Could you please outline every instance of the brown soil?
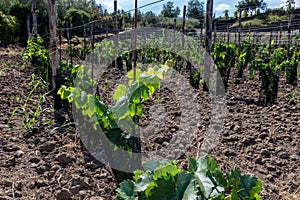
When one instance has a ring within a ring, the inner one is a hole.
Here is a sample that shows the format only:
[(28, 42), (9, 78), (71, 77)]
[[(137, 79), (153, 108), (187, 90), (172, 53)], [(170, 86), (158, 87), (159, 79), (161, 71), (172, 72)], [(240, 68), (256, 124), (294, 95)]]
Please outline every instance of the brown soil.
[[(92, 157), (82, 144), (70, 120), (69, 112), (63, 109), (54, 113), (51, 96), (46, 96), (42, 106), (42, 114), (32, 130), (28, 131), (22, 126), (25, 111), (21, 109), (32, 87), (28, 86), (33, 70), (20, 59), (20, 49), (0, 50), (0, 111), (0, 199), (63, 199), (69, 195), (74, 199), (115, 199), (115, 191), (117, 184), (112, 174), (112, 170)], [(276, 104), (264, 107), (257, 104), (260, 84), (258, 79), (252, 80), (244, 79), (237, 82), (235, 78), (231, 78), (227, 95), (227, 115), (219, 143), (213, 150), (210, 155), (214, 156), (225, 172), (236, 167), (240, 168), (242, 172), (256, 175), (263, 183), (262, 197), (267, 200), (288, 199), (300, 199), (300, 107), (299, 103), (300, 97), (299, 84), (294, 90), (281, 79), (280, 83), (279, 98)], [(169, 140), (177, 129), (177, 120), (179, 106), (171, 92), (166, 88), (161, 88), (161, 103), (166, 109), (168, 119), (160, 132), (149, 139), (141, 141), (144, 149), (155, 149), (162, 145), (168, 145)], [(197, 125), (198, 129), (197, 136), (186, 154), (196, 156), (202, 141), (209, 121), (209, 100), (206, 93), (200, 90), (197, 93), (197, 99), (202, 108), (201, 112), (202, 118)], [(34, 94), (28, 103), (27, 112), (35, 112), (37, 105), (37, 100), (46, 91), (40, 87)], [(145, 114), (140, 123), (144, 126), (152, 122), (148, 109), (153, 105), (153, 101), (145, 102)], [(120, 77), (123, 73), (114, 71), (113, 75), (107, 76), (107, 80), (116, 80), (115, 77)], [(186, 167), (186, 157), (179, 158), (181, 166)], [(113, 88), (114, 81), (107, 81), (107, 88)], [(112, 91), (108, 89), (104, 98), (108, 100)], [(20, 107), (12, 118), (13, 110)], [(62, 120), (55, 123), (54, 116)], [(294, 100), (290, 97), (293, 92)]]

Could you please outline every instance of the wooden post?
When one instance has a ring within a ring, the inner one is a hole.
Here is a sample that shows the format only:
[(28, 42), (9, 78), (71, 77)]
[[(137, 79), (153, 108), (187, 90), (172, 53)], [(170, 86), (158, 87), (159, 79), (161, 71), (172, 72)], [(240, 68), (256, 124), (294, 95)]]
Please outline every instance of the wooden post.
[(93, 36), (94, 32), (94, 22), (93, 22), (91, 23), (90, 24), (90, 39), (92, 50), (94, 47), (94, 34)]
[(215, 43), (216, 45), (217, 31), (217, 21), (215, 21), (214, 24), (214, 36), (213, 41), (212, 48), (213, 50)]
[(200, 41), (202, 48), (203, 46), (203, 23), (201, 23), (200, 27), (201, 25), (200, 30)]
[(59, 62), (58, 57), (58, 45), (57, 38), (56, 21), (55, 4), (55, 0), (48, 0), (48, 11), (49, 21), (50, 39), (50, 50), (52, 58), (52, 88), (57, 90), (56, 85), (57, 76), (56, 78)]
[(86, 48), (87, 50), (86, 39), (87, 34), (86, 31), (86, 21), (84, 21), (84, 37), (83, 44), (84, 42), (83, 46), (84, 50), (83, 55), (83, 59), (85, 59), (86, 55)]
[(117, 0), (114, 0), (114, 24), (115, 34), (118, 34), (118, 20), (117, 5)]
[(229, 26), (227, 26), (227, 43), (228, 47), (230, 43), (230, 35), (229, 30)]
[(177, 21), (176, 17), (175, 19), (174, 17), (174, 49), (176, 49), (177, 42), (176, 35)]
[(269, 45), (268, 54), (269, 58), (268, 59), (269, 66), (270, 68), (271, 54), (272, 46), (271, 48), (272, 40), (272, 32), (270, 32)]
[(239, 22), (238, 31), (238, 58), (240, 56), (241, 48), (241, 24), (242, 10), (240, 10), (239, 13), (238, 24)]
[(253, 36), (252, 43), (254, 44), (256, 40), (256, 31), (253, 32)]
[[(136, 51), (137, 45), (137, 31), (138, 13), (138, 2), (139, 1), (135, 0), (135, 5), (134, 30), (135, 28), (134, 35), (134, 81), (136, 81), (137, 75), (136, 71), (137, 69), (137, 49)], [(139, 128), (134, 125), (135, 126), (133, 128), (136, 139), (135, 137), (133, 144), (133, 152), (136, 153), (141, 153), (141, 144)], [(133, 161), (134, 161), (139, 165), (138, 168), (142, 167), (141, 166), (142, 158), (140, 155), (135, 156), (137, 157), (133, 157)], [(139, 122), (139, 117), (140, 116), (136, 115), (134, 117), (134, 121), (137, 125)]]
[(31, 35), (30, 26), (30, 15), (27, 15), (26, 18), (27, 29), (27, 33), (28, 39)]
[(289, 15), (288, 18), (289, 16), (288, 23), (288, 33), (287, 37), (288, 35), (288, 39), (287, 54), (289, 60), (291, 57), (290, 49), (291, 43), (291, 27), (292, 23), (291, 20), (291, 14), (289, 11)]
[(71, 44), (71, 38), (69, 22), (66, 22), (66, 24), (67, 30), (66, 28), (67, 32), (67, 37), (68, 45), (68, 49), (71, 55), (70, 54), (71, 65), (73, 65), (73, 61), (72, 54), (73, 54)]
[[(117, 0), (114, 0), (114, 23), (115, 35), (117, 35), (118, 35), (119, 31), (118, 30), (118, 20), (117, 5)], [(119, 40), (118, 36), (117, 36), (115, 42), (115, 44), (117, 51), (117, 55), (118, 53), (118, 44)], [(115, 60), (115, 68), (119, 67), (117, 65), (117, 60)]]
[(278, 34), (279, 32), (277, 28), (275, 36), (275, 44), (278, 45)]
[(138, 12), (137, 8), (138, 10), (137, 4), (138, 6), (137, 0), (135, 0), (135, 7), (134, 22), (134, 41), (133, 43), (134, 47), (133, 45), (134, 53), (134, 82), (136, 79), (136, 75), (137, 59), (137, 52), (136, 48), (137, 38), (137, 22)]
[(66, 22), (66, 26), (67, 36), (67, 40), (69, 46), (70, 44), (70, 37), (69, 26), (69, 22)]
[(105, 25), (106, 37), (108, 37), (108, 23), (106, 19), (105, 21)]
[(252, 24), (250, 21), (250, 26), (249, 27), (248, 32), (249, 42), (250, 40), (251, 28)]
[(212, 25), (213, 21), (212, 20), (213, 0), (207, 0), (206, 13), (206, 29), (205, 34), (206, 32), (205, 40), (205, 44), (206, 50), (209, 54), (211, 51), (211, 47), (212, 31)]
[(133, 43), (134, 47), (133, 45), (134, 53), (133, 51), (134, 55), (134, 81), (136, 81), (136, 77), (137, 78), (136, 76), (137, 64), (137, 51), (136, 49), (137, 45), (136, 47), (137, 43), (137, 22), (138, 12), (137, 8), (138, 10), (138, 5), (137, 7), (138, 3), (137, 0), (135, 0), (135, 6), (134, 21), (134, 39)]
[(182, 39), (182, 47), (184, 50), (185, 42), (185, 37), (184, 39), (185, 30), (186, 16), (186, 5), (184, 5), (183, 16), (182, 31), (183, 36)]
[(237, 44), (237, 32), (235, 30), (235, 44)]
[(280, 23), (280, 27), (279, 40), (279, 45), (281, 45), (282, 37), (282, 23)]
[(31, 5), (32, 3), (31, 7), (31, 10), (33, 22), (33, 28), (32, 32), (34, 35), (38, 34), (37, 21), (36, 12), (35, 14), (36, 6), (36, 2), (35, 0), (31, 0)]
[(59, 61), (61, 64), (62, 58), (62, 33), (63, 32), (59, 31), (59, 44), (60, 48), (59, 53)]
[(211, 65), (210, 61), (211, 45), (212, 33), (213, 19), (212, 21), (213, 7), (213, 0), (207, 0), (206, 9), (206, 17), (205, 40), (205, 48), (206, 50), (204, 68), (204, 81), (203, 90), (205, 91), (209, 91), (209, 85), (208, 87), (209, 81), (210, 69)]
[(174, 31), (176, 31), (177, 25), (177, 20), (178, 19), (174, 18)]
[(96, 26), (95, 21), (96, 20), (93, 20), (92, 27), (93, 27), (92, 30), (92, 49), (94, 49), (95, 39), (95, 31), (94, 33), (95, 29), (95, 24)]

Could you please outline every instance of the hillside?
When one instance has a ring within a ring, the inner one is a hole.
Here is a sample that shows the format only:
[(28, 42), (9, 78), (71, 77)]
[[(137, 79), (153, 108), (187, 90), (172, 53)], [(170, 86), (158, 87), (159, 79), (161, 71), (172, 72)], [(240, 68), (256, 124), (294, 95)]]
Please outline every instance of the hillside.
[[(249, 28), (254, 29), (258, 32), (277, 31), (287, 31), (288, 27), (288, 16), (285, 10), (277, 9), (273, 9), (275, 10), (268, 10), (267, 12), (256, 15), (246, 17), (241, 19), (242, 27), (242, 31), (249, 31)], [(238, 19), (232, 17), (227, 20), (223, 18), (218, 18), (214, 20), (217, 24), (217, 31), (219, 32), (226, 31), (228, 26), (231, 31), (237, 31), (238, 29)], [(293, 15), (292, 14), (291, 27), (290, 25), (291, 30), (299, 30), (300, 26), (300, 8), (296, 9), (295, 8)]]

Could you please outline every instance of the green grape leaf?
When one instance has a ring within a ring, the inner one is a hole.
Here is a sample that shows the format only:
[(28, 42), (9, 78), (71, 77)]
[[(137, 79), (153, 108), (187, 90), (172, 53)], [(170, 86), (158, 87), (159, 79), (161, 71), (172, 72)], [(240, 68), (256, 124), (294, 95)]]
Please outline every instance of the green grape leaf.
[(105, 113), (107, 109), (105, 104), (100, 100), (99, 96), (96, 96), (95, 99), (95, 112), (98, 117), (102, 117), (104, 113), (104, 111)]
[(123, 96), (126, 96), (126, 92), (127, 88), (124, 84), (120, 84), (114, 92), (113, 98), (116, 102), (117, 101)]
[(152, 190), (156, 187), (157, 187), (157, 184), (153, 182), (151, 182), (148, 186), (146, 190), (145, 191), (145, 197), (146, 195), (147, 199), (151, 199), (149, 198), (152, 194)]
[(149, 88), (144, 85), (140, 88), (141, 92), (141, 95), (142, 99), (146, 101), (147, 100), (149, 99)]
[(137, 199), (139, 198), (135, 197), (134, 184), (132, 181), (125, 181), (120, 184), (120, 188), (119, 188), (115, 191), (117, 191), (117, 199), (120, 200), (139, 200)]
[(88, 94), (86, 103), (82, 112), (83, 115), (86, 115), (90, 117), (91, 119), (95, 114), (95, 97), (93, 95), (89, 95)]
[(61, 99), (63, 100), (68, 99), (70, 103), (72, 100), (74, 99), (70, 97), (72, 97), (72, 91), (75, 89), (72, 87), (67, 88), (66, 86), (62, 85), (58, 91), (57, 94), (60, 95)]
[(145, 191), (148, 187), (153, 181), (153, 175), (149, 174), (143, 174), (139, 176), (139, 180), (138, 178), (136, 185), (135, 183), (136, 190), (137, 192), (141, 192)]
[(137, 170), (133, 172), (134, 174), (133, 179), (136, 183), (137, 182), (142, 174), (144, 174), (144, 171), (141, 170)]
[(149, 199), (150, 200), (178, 200), (178, 198), (176, 190), (176, 183), (173, 179), (173, 177), (169, 176), (170, 177), (159, 178), (156, 182), (157, 186), (154, 187), (151, 191), (151, 195)]
[(141, 101), (141, 95), (140, 91), (141, 93), (140, 89), (138, 89), (131, 95), (130, 100), (130, 102), (132, 102), (136, 104), (139, 104)]
[(84, 107), (85, 103), (86, 105), (87, 99), (87, 94), (86, 92), (79, 89), (78, 89), (73, 92), (75, 93), (74, 96), (75, 103), (77, 107), (77, 108), (81, 108)]
[[(127, 74), (127, 78), (132, 79), (134, 79), (134, 70), (130, 70)], [(139, 81), (140, 75), (142, 72), (140, 69), (136, 69), (136, 80)]]
[(238, 169), (234, 169), (236, 170), (233, 170), (229, 173), (227, 173), (227, 177), (229, 181), (229, 183), (232, 188), (231, 195), (232, 196), (232, 200), (247, 199), (252, 199), (259, 200), (263, 199), (258, 195), (261, 191), (262, 187), (262, 183), (257, 178), (252, 176), (248, 174), (244, 175), (242, 175), (240, 170)]
[(129, 113), (131, 117), (134, 117), (136, 114), (136, 104), (135, 103), (131, 103), (129, 107)]
[(189, 185), (185, 188), (187, 189), (185, 190), (183, 195), (182, 200), (193, 200), (198, 199), (199, 195), (198, 194), (198, 190), (196, 188), (197, 182), (196, 184), (196, 179), (194, 178), (193, 177), (191, 181), (190, 179)]
[(182, 199), (187, 188), (190, 184), (191, 180), (195, 177), (192, 174), (186, 173), (182, 171), (178, 174), (177, 183), (177, 193), (178, 199)]
[(197, 170), (197, 164), (198, 166), (197, 162), (198, 161), (194, 158), (190, 156), (188, 157), (189, 163), (189, 167), (188, 165), (189, 172), (190, 172), (194, 174)]
[(129, 112), (128, 110), (129, 106), (129, 102), (127, 97), (126, 96), (122, 96), (116, 103), (112, 108), (113, 113), (115, 114), (118, 119), (122, 119), (126, 117)]
[(136, 110), (139, 117), (141, 118), (143, 113), (143, 108), (141, 103), (138, 103), (136, 106)]
[(160, 178), (166, 177), (170, 175), (173, 176), (174, 176), (180, 173), (182, 170), (177, 167), (176, 164), (172, 163), (169, 163), (163, 166), (159, 166), (159, 167), (155, 169), (153, 179), (156, 180)]
[(143, 84), (148, 85), (160, 85), (160, 80), (156, 75), (152, 74), (151, 75), (147, 74), (141, 74), (140, 76), (140, 80)]
[(156, 168), (158, 168), (160, 166), (167, 164), (166, 162), (162, 161), (150, 160), (143, 164), (143, 168), (147, 171), (154, 172)]
[(210, 198), (218, 196), (222, 194), (225, 190), (226, 185), (223, 185), (225, 181), (224, 178), (222, 180), (222, 176), (220, 177), (220, 167), (219, 167), (214, 159), (207, 156), (198, 159), (198, 167), (196, 173), (195, 172), (195, 177), (203, 195), (204, 195), (205, 198)]

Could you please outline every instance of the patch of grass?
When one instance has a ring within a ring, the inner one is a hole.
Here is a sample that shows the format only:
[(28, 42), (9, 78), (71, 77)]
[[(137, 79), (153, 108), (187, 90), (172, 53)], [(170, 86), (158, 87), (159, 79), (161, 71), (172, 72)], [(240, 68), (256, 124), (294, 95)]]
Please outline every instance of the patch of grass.
[[(254, 19), (252, 20), (243, 21), (242, 23), (242, 27), (256, 27), (267, 26), (264, 24), (264, 20), (258, 19)], [(238, 27), (238, 22), (237, 22), (233, 24), (230, 28), (233, 28)]]
[(252, 26), (257, 27), (265, 26), (264, 23), (264, 21), (260, 19), (252, 19), (254, 20), (250, 20), (243, 22), (242, 21), (242, 26), (245, 27), (254, 27)]
[[(273, 23), (284, 21), (288, 19), (288, 16), (286, 15), (282, 15), (284, 16), (278, 15), (271, 14), (267, 15), (261, 15), (257, 16), (253, 19), (246, 20), (244, 19), (246, 21), (242, 21), (242, 27), (251, 27), (249, 26), (256, 27), (265, 27), (272, 24)], [(231, 27), (231, 28), (235, 28), (238, 27), (238, 21), (236, 21)]]
[(267, 17), (267, 21), (270, 23), (274, 22), (278, 22), (283, 21), (288, 19), (288, 17), (286, 16), (272, 15), (268, 15)]

